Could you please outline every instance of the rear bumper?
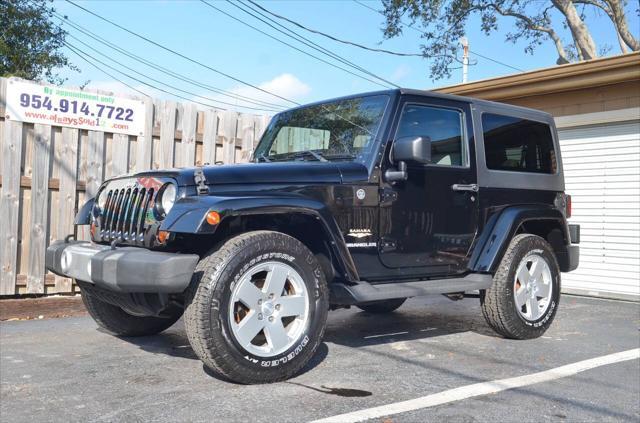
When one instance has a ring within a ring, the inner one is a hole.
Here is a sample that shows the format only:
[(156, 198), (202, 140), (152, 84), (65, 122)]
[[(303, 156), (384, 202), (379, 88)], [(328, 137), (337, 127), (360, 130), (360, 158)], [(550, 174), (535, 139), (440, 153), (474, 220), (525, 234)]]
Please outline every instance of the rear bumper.
[(568, 270), (565, 271), (569, 272), (574, 270), (578, 268), (579, 262), (579, 246), (574, 244), (567, 246), (568, 254)]
[(181, 293), (187, 288), (199, 259), (199, 255), (161, 252), (135, 247), (126, 247), (112, 248), (107, 245), (101, 245), (83, 241), (58, 241), (47, 248), (45, 261), (47, 269), (58, 275), (72, 278), (91, 283), (103, 288), (118, 292), (134, 293)]
[(574, 224), (568, 224), (570, 240), (571, 244), (568, 245), (566, 255), (564, 258), (564, 263), (561, 263), (561, 271), (565, 272), (569, 272), (574, 270), (578, 268), (579, 262), (579, 248), (578, 244), (580, 243), (580, 225)]
[(578, 268), (579, 262), (579, 246), (575, 244), (570, 244), (566, 246), (566, 251), (555, 252), (561, 272), (570, 272)]

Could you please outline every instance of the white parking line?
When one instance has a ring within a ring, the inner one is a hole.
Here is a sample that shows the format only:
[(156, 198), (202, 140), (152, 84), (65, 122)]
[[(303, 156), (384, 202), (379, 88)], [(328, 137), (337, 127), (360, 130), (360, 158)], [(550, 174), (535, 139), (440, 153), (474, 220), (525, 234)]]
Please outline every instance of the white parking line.
[(385, 405), (329, 417), (315, 421), (310, 423), (336, 423), (357, 422), (431, 407), (483, 395), (491, 394), (507, 390), (550, 381), (571, 376), (587, 370), (607, 365), (640, 358), (640, 348), (620, 352), (582, 361), (527, 375), (469, 385), (414, 399)]
[(402, 331), (404, 332), (400, 332), (381, 334), (365, 336), (363, 339), (367, 339), (374, 338), (390, 336), (397, 335), (407, 334), (410, 332), (406, 331)]

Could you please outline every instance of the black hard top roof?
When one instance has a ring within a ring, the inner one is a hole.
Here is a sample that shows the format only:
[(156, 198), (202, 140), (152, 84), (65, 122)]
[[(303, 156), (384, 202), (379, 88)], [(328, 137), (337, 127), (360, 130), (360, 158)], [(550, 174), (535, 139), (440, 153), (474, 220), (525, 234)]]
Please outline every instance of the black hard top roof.
[(480, 108), (489, 108), (495, 111), (501, 109), (505, 111), (517, 111), (532, 116), (536, 116), (542, 120), (553, 120), (553, 116), (548, 113), (538, 110), (504, 103), (496, 102), (470, 97), (456, 95), (437, 92), (433, 91), (404, 88), (398, 88), (396, 89), (384, 90), (361, 93), (324, 100), (294, 107), (293, 109), (309, 106), (321, 104), (334, 101), (365, 96), (382, 95), (398, 96), (402, 95), (421, 96), (427, 98), (432, 98), (462, 102), (476, 105)]

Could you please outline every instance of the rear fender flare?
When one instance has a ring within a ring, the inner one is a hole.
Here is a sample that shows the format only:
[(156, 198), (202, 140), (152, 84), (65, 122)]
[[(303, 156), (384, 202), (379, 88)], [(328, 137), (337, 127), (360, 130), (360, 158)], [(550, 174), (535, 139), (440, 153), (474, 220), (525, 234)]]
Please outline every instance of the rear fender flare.
[(541, 221), (553, 221), (563, 228), (563, 235), (565, 240), (569, 239), (568, 229), (564, 215), (557, 209), (552, 207), (539, 205), (523, 205), (519, 206), (508, 207), (490, 217), (475, 245), (469, 264), (470, 270), (474, 272), (493, 273), (495, 272), (511, 240), (523, 223), (534, 220)]

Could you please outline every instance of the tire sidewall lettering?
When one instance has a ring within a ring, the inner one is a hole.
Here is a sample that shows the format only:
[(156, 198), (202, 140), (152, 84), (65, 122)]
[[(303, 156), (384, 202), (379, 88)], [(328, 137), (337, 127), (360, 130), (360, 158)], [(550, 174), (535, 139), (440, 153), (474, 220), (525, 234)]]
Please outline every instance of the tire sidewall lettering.
[[(311, 254), (306, 255), (298, 249), (292, 249), (291, 253), (297, 256), (281, 251), (282, 245), (276, 245), (273, 252), (261, 253), (244, 262), (241, 267), (237, 268), (238, 264), (232, 258), (228, 264), (237, 269), (233, 271), (232, 280), (225, 289), (224, 298), (217, 309), (218, 316), (215, 320), (222, 326), (225, 340), (231, 349), (232, 354), (244, 358), (245, 363), (249, 366), (263, 369), (280, 367), (295, 360), (308, 346), (313, 345), (309, 335), (314, 333), (316, 324), (314, 316), (317, 312), (318, 301), (321, 297), (321, 284), (322, 272), (318, 263), (314, 265), (315, 257)], [(227, 310), (230, 305), (228, 302), (233, 291), (248, 269), (264, 261), (281, 261), (294, 267), (302, 276), (310, 297), (310, 314), (309, 325), (298, 342), (288, 350), (277, 356), (270, 358), (255, 356), (242, 348), (234, 339), (228, 326)]]
[(277, 359), (273, 360), (261, 360), (249, 359), (249, 356), (244, 357), (250, 360), (249, 361), (255, 364), (259, 362), (261, 367), (269, 367), (273, 368), (286, 363), (292, 360), (299, 355), (309, 342), (309, 338), (306, 334), (299, 344), (290, 352), (286, 355)]

